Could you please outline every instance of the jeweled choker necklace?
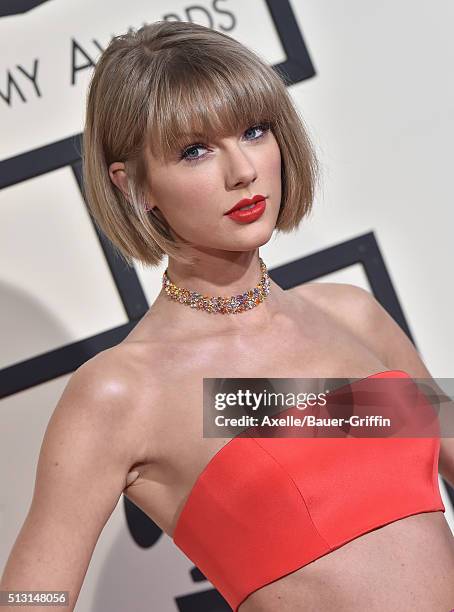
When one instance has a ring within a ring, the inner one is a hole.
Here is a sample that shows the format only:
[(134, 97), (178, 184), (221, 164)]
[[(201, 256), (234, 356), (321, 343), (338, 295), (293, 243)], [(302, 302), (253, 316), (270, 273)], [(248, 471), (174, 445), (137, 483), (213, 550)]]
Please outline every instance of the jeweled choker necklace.
[(167, 274), (167, 268), (162, 276), (162, 284), (164, 289), (168, 296), (174, 300), (191, 307), (211, 313), (232, 314), (237, 314), (253, 308), (262, 303), (270, 291), (270, 280), (266, 265), (259, 256), (261, 271), (261, 277), (260, 281), (254, 288), (236, 296), (226, 297), (211, 297), (177, 286), (171, 282)]

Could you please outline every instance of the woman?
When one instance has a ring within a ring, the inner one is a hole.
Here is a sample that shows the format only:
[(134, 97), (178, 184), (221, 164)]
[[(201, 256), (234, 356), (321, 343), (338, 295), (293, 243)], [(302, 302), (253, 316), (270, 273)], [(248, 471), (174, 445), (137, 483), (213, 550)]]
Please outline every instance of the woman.
[[(259, 484), (259, 469), (246, 455), (263, 462), (267, 455), (258, 447), (240, 446), (240, 439), (202, 438), (202, 378), (373, 377), (393, 373), (425, 378), (430, 375), (408, 339), (369, 293), (351, 285), (312, 283), (286, 292), (270, 279), (258, 248), (269, 241), (274, 230), (290, 233), (311, 210), (318, 174), (317, 161), (302, 121), (291, 102), (283, 80), (254, 53), (226, 35), (194, 24), (160, 21), (112, 40), (97, 64), (89, 90), (84, 141), (84, 175), (87, 200), (95, 220), (128, 263), (136, 260), (153, 267), (169, 256), (162, 290), (149, 310), (123, 342), (89, 360), (73, 374), (49, 422), (40, 455), (32, 506), (5, 568), (2, 589), (69, 589), (72, 611), (98, 537), (122, 493), (140, 507), (187, 553), (236, 610), (243, 612), (286, 610), (400, 610), (448, 611), (454, 603), (454, 544), (438, 489), (436, 465), (439, 447), (430, 439), (422, 462), (405, 463), (412, 492), (396, 506), (391, 496), (381, 508), (359, 511), (344, 537), (339, 537), (345, 516), (333, 510), (326, 528), (336, 529), (337, 545), (330, 545), (313, 529), (310, 514), (291, 522), (296, 503)], [(211, 495), (220, 494), (225, 486), (232, 511), (252, 507), (254, 500), (244, 492), (260, 493), (259, 506), (280, 520), (260, 524), (260, 516), (242, 515), (244, 526), (233, 529), (234, 549), (210, 549), (212, 535), (229, 548), (232, 522), (224, 504), (213, 522)], [(454, 482), (453, 451), (444, 439), (439, 469)], [(301, 476), (317, 481), (319, 463), (298, 461)], [(243, 502), (231, 489), (249, 466), (256, 469), (241, 491)], [(292, 537), (278, 538), (288, 521), (302, 541), (290, 551)], [(250, 552), (250, 537), (254, 539), (253, 566), (241, 564)], [(311, 453), (325, 447), (309, 445), (332, 440), (304, 440)], [(220, 480), (222, 469), (237, 469), (231, 479)], [(289, 481), (278, 472), (272, 484), (281, 487)], [(344, 474), (363, 461), (354, 455)], [(384, 466), (390, 464), (384, 452), (376, 459)], [(384, 478), (380, 495), (391, 493)], [(342, 460), (342, 447), (336, 446), (336, 461)], [(284, 504), (279, 515), (275, 503)]]

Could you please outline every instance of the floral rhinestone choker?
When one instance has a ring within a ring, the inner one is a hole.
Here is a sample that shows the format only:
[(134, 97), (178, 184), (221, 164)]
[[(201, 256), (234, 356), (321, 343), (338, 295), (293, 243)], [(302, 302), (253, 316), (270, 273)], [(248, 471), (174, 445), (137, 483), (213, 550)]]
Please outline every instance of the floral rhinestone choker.
[(261, 271), (261, 277), (260, 281), (254, 288), (236, 296), (226, 297), (211, 297), (183, 288), (177, 286), (171, 282), (167, 274), (167, 268), (162, 276), (162, 284), (165, 291), (169, 297), (178, 302), (189, 306), (196, 309), (203, 310), (210, 313), (231, 314), (237, 314), (253, 308), (262, 303), (270, 291), (270, 280), (266, 265), (259, 256)]

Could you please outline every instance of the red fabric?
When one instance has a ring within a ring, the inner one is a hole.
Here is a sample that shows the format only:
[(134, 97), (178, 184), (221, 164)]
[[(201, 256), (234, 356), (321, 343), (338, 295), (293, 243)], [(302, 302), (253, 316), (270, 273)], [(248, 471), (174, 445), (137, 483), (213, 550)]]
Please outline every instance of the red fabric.
[[(173, 536), (174, 542), (203, 573), (236, 612), (241, 604), (252, 592), (294, 571), (365, 533), (407, 516), (423, 512), (445, 511), (438, 485), (438, 461), (440, 441), (434, 428), (434, 437), (368, 438), (312, 438), (302, 437), (280, 438), (238, 437), (232, 439), (215, 454), (198, 478), (179, 517)], [(404, 372), (394, 370), (384, 372), (362, 379), (362, 383), (381, 377), (410, 377)], [(399, 407), (410, 412), (420, 397), (411, 393)], [(394, 403), (382, 402), (391, 411), (397, 400), (394, 396)], [(355, 392), (362, 389), (353, 382)]]

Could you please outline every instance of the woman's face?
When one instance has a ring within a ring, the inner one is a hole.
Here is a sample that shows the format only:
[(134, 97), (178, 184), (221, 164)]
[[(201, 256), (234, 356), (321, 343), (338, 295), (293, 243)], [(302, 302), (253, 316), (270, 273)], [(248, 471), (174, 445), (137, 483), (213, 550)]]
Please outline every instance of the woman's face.
[[(179, 236), (193, 243), (196, 247), (235, 251), (242, 251), (256, 248), (268, 242), (275, 227), (281, 201), (281, 156), (279, 146), (272, 131), (265, 125), (255, 124), (233, 135), (209, 143), (195, 136), (188, 139), (191, 144), (176, 152), (170, 161), (159, 162), (148, 149), (146, 155), (149, 179), (148, 202), (150, 207), (156, 207), (175, 233)], [(224, 214), (243, 198), (250, 198), (258, 194), (265, 196), (265, 211), (257, 219), (246, 223), (241, 223)]]

